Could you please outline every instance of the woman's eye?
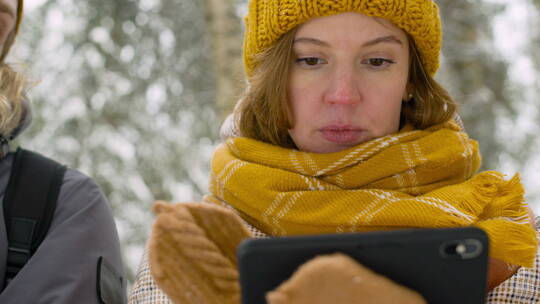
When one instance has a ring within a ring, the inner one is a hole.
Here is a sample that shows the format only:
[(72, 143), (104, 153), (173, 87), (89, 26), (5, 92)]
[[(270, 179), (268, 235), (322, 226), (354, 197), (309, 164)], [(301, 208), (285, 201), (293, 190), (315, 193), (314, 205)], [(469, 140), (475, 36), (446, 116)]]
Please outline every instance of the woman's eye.
[(380, 68), (390, 64), (394, 64), (396, 62), (394, 61), (389, 59), (381, 58), (369, 58), (365, 63), (374, 68)]
[(326, 63), (326, 61), (320, 58), (314, 57), (307, 57), (303, 58), (299, 58), (295, 61), (298, 63), (309, 66), (314, 66)]

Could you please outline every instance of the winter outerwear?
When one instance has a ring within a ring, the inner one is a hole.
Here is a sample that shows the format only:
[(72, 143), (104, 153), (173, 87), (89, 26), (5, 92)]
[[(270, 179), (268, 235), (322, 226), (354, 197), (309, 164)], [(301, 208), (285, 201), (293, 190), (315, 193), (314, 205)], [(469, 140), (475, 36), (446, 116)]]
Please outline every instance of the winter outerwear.
[(245, 220), (263, 232), (273, 235), (288, 235), (354, 232), (407, 228), (434, 228), (476, 226), (486, 231), (490, 239), (490, 256), (511, 264), (532, 267), (537, 247), (536, 235), (529, 222), (528, 211), (524, 202), (524, 191), (517, 175), (507, 182), (500, 173), (493, 171), (476, 173), (480, 165), (480, 155), (476, 141), (472, 140), (453, 121), (422, 130), (416, 130), (409, 126), (404, 127), (400, 132), (372, 140), (340, 152), (325, 154), (308, 153), (292, 149), (287, 149), (242, 137), (230, 138), (216, 149), (212, 162), (210, 189), (216, 203), (223, 201), (234, 207)]
[[(52, 223), (47, 235), (36, 252), (18, 274), (0, 294), (0, 304), (18, 303), (101, 303), (97, 296), (98, 270), (98, 260), (101, 255), (119, 276), (124, 276), (118, 236), (111, 211), (103, 194), (97, 185), (88, 177), (77, 171), (68, 169), (65, 174)], [(4, 221), (3, 208), (0, 208), (0, 281), (4, 282), (7, 250), (7, 238)], [(14, 155), (10, 153), (0, 159), (0, 202), (3, 199), (11, 170)]]
[(249, 0), (249, 6), (248, 13), (245, 19), (246, 29), (244, 37), (244, 65), (247, 76), (252, 75), (257, 65), (255, 57), (272, 45), (284, 34), (301, 24), (313, 18), (332, 15), (347, 12), (358, 12), (368, 16), (382, 18), (390, 21), (407, 33), (413, 38), (419, 50), (422, 61), (427, 73), (433, 76), (439, 67), (439, 57), (442, 41), (441, 21), (437, 4), (431, 0), (297, 0)]

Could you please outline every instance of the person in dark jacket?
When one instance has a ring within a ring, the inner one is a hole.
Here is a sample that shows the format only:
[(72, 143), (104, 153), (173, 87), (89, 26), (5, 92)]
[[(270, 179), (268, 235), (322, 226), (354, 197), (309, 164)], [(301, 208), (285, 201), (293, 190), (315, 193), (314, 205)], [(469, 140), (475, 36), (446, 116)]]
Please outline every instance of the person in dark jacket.
[[(0, 208), (0, 303), (123, 303), (125, 299), (125, 281), (118, 235), (108, 202), (97, 184), (90, 178), (78, 171), (67, 168), (63, 178), (50, 228), (38, 249), (13, 279), (6, 285), (6, 267), (8, 251), (8, 238), (3, 208)], [(4, 61), (17, 34), (23, 11), (23, 0), (0, 0), (0, 49), (1, 53), (0, 68), (0, 202), (4, 202), (6, 191), (15, 154), (10, 150), (10, 142), (26, 129), (32, 120), (31, 107), (24, 93), (25, 80), (23, 76), (14, 70)], [(98, 260), (104, 261), (102, 268), (98, 267)]]

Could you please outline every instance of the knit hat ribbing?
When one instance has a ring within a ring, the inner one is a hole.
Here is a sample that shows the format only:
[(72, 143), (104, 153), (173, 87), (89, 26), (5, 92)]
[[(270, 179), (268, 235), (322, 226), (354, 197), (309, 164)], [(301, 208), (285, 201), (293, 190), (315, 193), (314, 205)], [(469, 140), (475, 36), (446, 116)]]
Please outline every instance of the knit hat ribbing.
[(427, 73), (433, 77), (439, 66), (439, 57), (442, 41), (441, 23), (437, 4), (430, 0), (250, 0), (248, 14), (245, 19), (246, 29), (244, 40), (244, 67), (247, 75), (251, 76), (256, 67), (254, 57), (276, 42), (281, 36), (297, 26), (313, 18), (332, 15), (347, 12), (357, 12), (373, 17), (379, 17), (390, 21), (407, 33), (412, 36), (419, 50), (422, 62)]

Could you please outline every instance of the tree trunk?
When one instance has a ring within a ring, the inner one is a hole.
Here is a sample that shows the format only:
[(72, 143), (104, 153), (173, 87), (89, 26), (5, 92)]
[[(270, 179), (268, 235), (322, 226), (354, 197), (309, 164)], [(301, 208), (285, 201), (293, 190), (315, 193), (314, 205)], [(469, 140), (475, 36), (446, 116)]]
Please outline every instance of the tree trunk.
[(238, 5), (237, 0), (206, 0), (207, 19), (210, 39), (210, 44), (213, 48), (212, 53), (216, 75), (217, 88), (216, 93), (216, 107), (219, 115), (223, 118), (230, 113), (240, 94), (243, 85), (242, 56), (242, 30), (241, 19), (237, 16), (236, 11)]

